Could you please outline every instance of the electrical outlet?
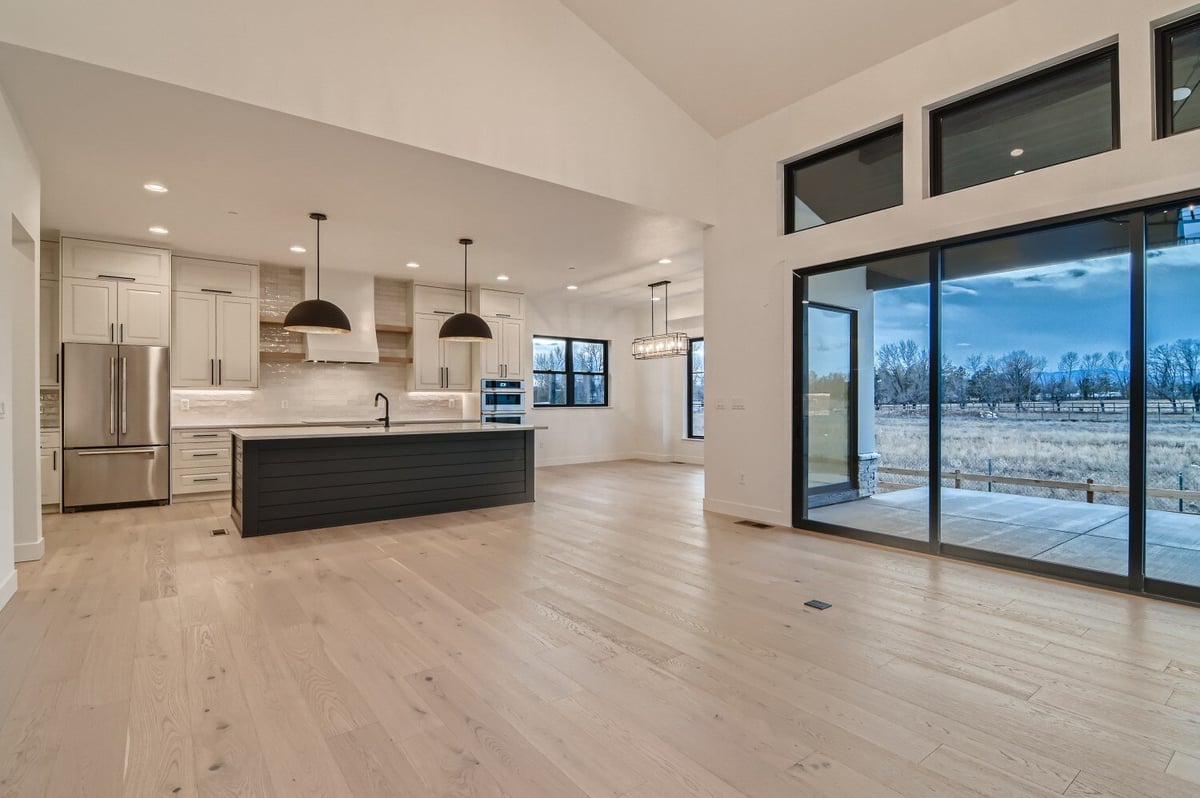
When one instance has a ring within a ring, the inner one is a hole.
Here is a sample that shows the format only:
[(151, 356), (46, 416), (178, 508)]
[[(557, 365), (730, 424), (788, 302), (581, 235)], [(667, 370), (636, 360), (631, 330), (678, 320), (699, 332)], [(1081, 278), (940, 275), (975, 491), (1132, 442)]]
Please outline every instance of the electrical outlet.
[(289, 408), (289, 401), (285, 399), (284, 399), (280, 401), (280, 408), (285, 410)]
[(190, 399), (184, 398), (180, 398), (180, 410), (186, 411), (190, 409)]
[(447, 407), (452, 408), (456, 407), (456, 400), (453, 396), (447, 399)]
[(746, 484), (745, 479), (745, 474), (743, 473), (739, 473), (739, 477), (738, 482), (739, 485), (743, 486)]
[(745, 411), (746, 406), (744, 397), (734, 396), (731, 400), (731, 409), (735, 411)]

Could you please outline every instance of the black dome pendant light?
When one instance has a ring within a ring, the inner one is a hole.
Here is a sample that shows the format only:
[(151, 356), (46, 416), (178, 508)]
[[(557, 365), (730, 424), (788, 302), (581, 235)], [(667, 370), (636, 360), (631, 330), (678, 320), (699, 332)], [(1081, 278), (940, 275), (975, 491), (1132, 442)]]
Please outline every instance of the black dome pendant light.
[(285, 317), (284, 328), (289, 331), (316, 334), (348, 334), (351, 330), (351, 324), (345, 313), (336, 305), (320, 298), (320, 223), (328, 218), (324, 213), (314, 212), (309, 214), (309, 218), (317, 222), (316, 263), (316, 288), (317, 298), (305, 300), (294, 306)]
[(445, 321), (439, 330), (439, 339), (444, 340), (470, 342), (478, 342), (487, 341), (493, 338), (489, 325), (480, 317), (467, 311), (468, 294), (467, 281), (467, 248), (473, 243), (473, 239), (463, 238), (458, 241), (464, 248), (464, 312), (452, 316)]

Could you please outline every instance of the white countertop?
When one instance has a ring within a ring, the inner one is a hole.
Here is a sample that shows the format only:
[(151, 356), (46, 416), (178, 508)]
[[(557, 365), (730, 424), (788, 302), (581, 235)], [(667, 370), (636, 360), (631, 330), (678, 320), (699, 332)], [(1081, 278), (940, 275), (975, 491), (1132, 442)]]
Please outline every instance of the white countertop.
[[(171, 424), (172, 429), (228, 429), (302, 427), (339, 426), (364, 426), (376, 423), (373, 419), (293, 420), (284, 421), (264, 419), (244, 419), (223, 421), (208, 419), (183, 419), (175, 418)], [(393, 419), (393, 425), (408, 424), (428, 424), (461, 423), (465, 419), (459, 418), (435, 418)]]
[(340, 437), (372, 437), (437, 434), (456, 434), (501, 431), (527, 431), (536, 429), (531, 425), (501, 424), (486, 424), (479, 422), (454, 421), (434, 424), (428, 423), (393, 423), (389, 429), (382, 426), (326, 426), (316, 425), (263, 428), (231, 428), (231, 435), (244, 440), (277, 440)]

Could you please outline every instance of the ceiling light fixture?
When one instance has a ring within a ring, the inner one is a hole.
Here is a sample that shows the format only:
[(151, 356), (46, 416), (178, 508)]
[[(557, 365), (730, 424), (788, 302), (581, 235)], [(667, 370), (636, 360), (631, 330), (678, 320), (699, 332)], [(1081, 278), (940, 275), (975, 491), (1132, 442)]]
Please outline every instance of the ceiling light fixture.
[(508, 275), (504, 274), (499, 274), (496, 279), (499, 281), (507, 281), (511, 278)]
[(169, 189), (163, 184), (156, 182), (146, 182), (143, 187), (146, 190), (153, 193), (168, 193)]
[[(671, 281), (660, 281), (648, 285), (651, 291), (651, 335), (634, 339), (632, 346), (633, 357), (638, 360), (667, 358), (688, 355), (690, 348), (689, 337), (683, 332), (669, 332), (669, 312), (668, 287)], [(654, 310), (654, 302), (658, 301), (655, 291), (660, 285), (663, 289), (664, 313), (664, 333), (655, 335)]]
[(156, 235), (167, 235), (170, 231), (166, 228), (158, 225), (147, 228), (149, 232)]
[(1018, 148), (1011, 149), (1010, 154), (1011, 157), (1018, 157), (1022, 156), (1025, 152), (1023, 148)]
[(316, 222), (316, 298), (304, 300), (293, 307), (285, 317), (284, 328), (289, 331), (313, 334), (348, 334), (351, 330), (351, 324), (345, 313), (335, 303), (320, 299), (320, 223), (328, 218), (324, 213), (314, 212), (309, 214), (309, 218)]
[(307, 252), (307, 250), (304, 246), (298, 245), (293, 245), (289, 247), (290, 251), (294, 253), (302, 254)]
[(669, 258), (662, 258), (658, 260), (659, 265), (660, 264), (669, 264), (673, 261)]
[(493, 339), (490, 327), (487, 322), (477, 315), (468, 312), (467, 305), (469, 293), (468, 288), (468, 249), (474, 240), (467, 238), (461, 238), (458, 243), (464, 247), (464, 275), (463, 286), (464, 312), (449, 317), (442, 325), (439, 332), (439, 339), (443, 340), (467, 342), (479, 342), (488, 341)]
[(1176, 102), (1181, 102), (1189, 98), (1193, 92), (1192, 88), (1185, 86), (1174, 88), (1172, 95), (1172, 99)]
[(405, 264), (407, 268), (412, 269), (416, 269), (420, 268), (420, 264), (414, 261), (410, 261)]
[(571, 285), (566, 286), (566, 290), (573, 291), (578, 290), (578, 286), (573, 284)]

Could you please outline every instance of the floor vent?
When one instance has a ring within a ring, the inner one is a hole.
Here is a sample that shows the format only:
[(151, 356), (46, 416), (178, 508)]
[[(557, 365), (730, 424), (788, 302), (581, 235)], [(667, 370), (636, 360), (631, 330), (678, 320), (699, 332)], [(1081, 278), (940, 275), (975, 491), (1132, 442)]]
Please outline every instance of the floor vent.
[(811, 607), (820, 610), (824, 610), (833, 606), (829, 603), (815, 599), (805, 602), (805, 606)]
[(211, 536), (221, 536), (228, 535), (227, 529), (223, 528), (211, 529)]
[(737, 525), (749, 527), (756, 529), (767, 529), (772, 528), (772, 525), (745, 519), (734, 522)]

